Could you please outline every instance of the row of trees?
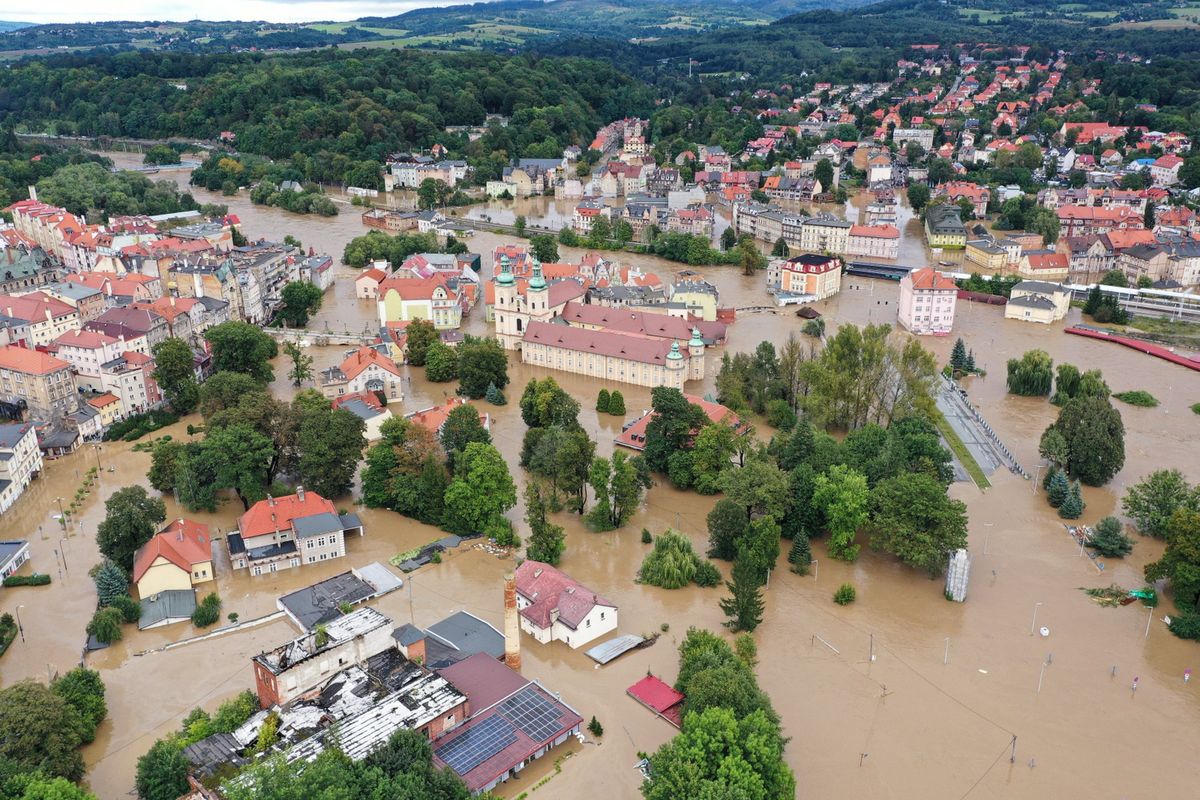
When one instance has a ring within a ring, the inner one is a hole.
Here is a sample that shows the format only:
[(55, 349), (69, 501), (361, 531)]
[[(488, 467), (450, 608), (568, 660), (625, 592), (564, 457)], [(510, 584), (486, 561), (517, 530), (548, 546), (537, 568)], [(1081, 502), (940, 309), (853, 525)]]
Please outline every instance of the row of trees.
[(844, 325), (819, 348), (816, 342), (803, 343), (793, 333), (778, 352), (770, 342), (762, 342), (753, 353), (724, 354), (717, 379), (718, 401), (738, 411), (752, 411), (781, 419), (779, 400), (795, 413), (804, 412), (818, 425), (854, 429), (871, 422), (887, 425), (890, 420), (931, 412), (937, 372), (936, 359), (913, 337), (893, 336), (889, 324), (865, 326)]
[(445, 247), (440, 245), (434, 233), (402, 233), (394, 236), (374, 229), (364, 235), (355, 237), (346, 244), (343, 251), (342, 262), (357, 269), (361, 269), (374, 261), (387, 261), (396, 268), (412, 255), (420, 253), (456, 253), (466, 252), (466, 245), (449, 237)]
[(329, 499), (348, 493), (365, 443), (364, 422), (350, 411), (332, 408), (331, 402), (312, 389), (300, 391), (291, 403), (274, 398), (261, 383), (243, 372), (217, 372), (200, 389), (199, 407), (205, 418), (204, 439), (197, 441), (158, 440), (153, 447), (149, 481), (156, 490), (176, 493), (180, 503), (192, 510), (215, 510), (220, 489), (232, 489), (246, 508), (270, 494), (288, 494), (291, 489), (278, 483), (286, 476)]

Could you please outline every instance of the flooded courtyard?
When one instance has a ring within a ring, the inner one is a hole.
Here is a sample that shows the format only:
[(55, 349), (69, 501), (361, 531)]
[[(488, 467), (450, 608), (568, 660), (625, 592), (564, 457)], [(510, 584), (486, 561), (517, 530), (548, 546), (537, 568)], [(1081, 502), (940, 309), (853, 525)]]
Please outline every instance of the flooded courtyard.
[[(1103, 574), (1075, 546), (1041, 492), (1009, 472), (997, 472), (986, 492), (960, 482), (950, 490), (969, 506), (972, 577), (966, 604), (948, 603), (937, 581), (865, 548), (854, 565), (827, 559), (823, 541), (814, 541), (815, 574), (795, 576), (782, 558), (769, 583), (764, 622), (757, 631), (760, 682), (781, 715), (800, 797), (991, 798), (1190, 796), (1200, 776), (1200, 689), (1183, 682), (1184, 669), (1200, 667), (1200, 645), (1173, 637), (1161, 621), (1169, 601), (1150, 615), (1141, 605), (1103, 609), (1078, 589), (1109, 584), (1140, 587), (1143, 565), (1161, 554), (1161, 543), (1139, 538), (1130, 558), (1104, 560)], [(555, 759), (570, 752), (540, 796), (638, 797), (638, 752), (652, 752), (676, 732), (625, 695), (625, 688), (649, 672), (674, 680), (678, 644), (690, 625), (721, 631), (720, 589), (663, 590), (633, 583), (645, 551), (639, 531), (676, 527), (706, 548), (705, 516), (716, 500), (659, 484), (626, 528), (600, 535), (586, 530), (576, 515), (558, 514), (568, 538), (562, 569), (620, 606), (622, 633), (650, 634), (670, 626), (655, 646), (629, 654), (603, 668), (560, 643), (544, 647), (523, 636), (523, 671), (605, 726), (603, 739), (554, 751), (500, 791), (512, 799), (555, 771)], [(1084, 490), (1086, 524), (1118, 510), (1123, 489), (1157, 468), (1178, 468), (1196, 482), (1200, 417), (1188, 410), (1200, 397), (1200, 380), (1186, 370), (1123, 348), (1063, 334), (1063, 328), (1006, 321), (1000, 308), (962, 304), (954, 327), (989, 375), (968, 385), (971, 399), (1021, 463), (1032, 472), (1040, 434), (1058, 412), (1047, 401), (1006, 395), (1005, 361), (1035, 346), (1083, 369), (1100, 367), (1113, 390), (1146, 389), (1162, 402), (1152, 410), (1118, 404), (1127, 429), (1127, 465), (1107, 487)], [(122, 486), (145, 483), (150, 458), (127, 443), (105, 443), (53, 462), (2, 521), (5, 537), (30, 539), (33, 569), (53, 575), (51, 586), (6, 589), (0, 595), (0, 612), (19, 610), (25, 633), (0, 660), (3, 683), (67, 670), (79, 662), (96, 592), (86, 571), (99, 560), (94, 533), (103, 516), (103, 497)], [(126, 625), (124, 640), (85, 658), (107, 684), (109, 715), (85, 753), (91, 787), (104, 800), (130, 795), (137, 758), (197, 705), (208, 707), (253, 685), (250, 657), (296, 635), (282, 619), (165, 651), (156, 649), (195, 634), (189, 622), (141, 633)], [(388, 512), (358, 507), (367, 535), (349, 542), (347, 559), (254, 578), (217, 563), (222, 615), (237, 611), (243, 623), (275, 611), (278, 596), (347, 569), (388, 558), (439, 538), (440, 531)], [(395, 621), (427, 626), (462, 608), (501, 628), (501, 578), (514, 564), (468, 544), (407, 576), (409, 586), (371, 603)], [(355, 208), (333, 218), (302, 217), (196, 189), (198, 201), (228, 203), (250, 238), (293, 236), (339, 259), (346, 241), (365, 232)], [(846, 278), (840, 295), (817, 306), (830, 325), (895, 321), (897, 285)], [(739, 315), (726, 347), (709, 350), (706, 381), (688, 384), (691, 393), (711, 393), (722, 351), (752, 350), (764, 338), (779, 344), (804, 321), (787, 310)], [(524, 428), (516, 401), (527, 380), (548, 373), (510, 361), (509, 405), (485, 408), (493, 417), (492, 435), (521, 487), (525, 478), (517, 463)], [(344, 266), (310, 327), (357, 332), (374, 325), (375, 304), (354, 299), (353, 271)], [(601, 381), (552, 373), (583, 405), (580, 421), (606, 456), (624, 420), (591, 410)], [(763, 276), (743, 277), (732, 267), (697, 269), (720, 288), (724, 306), (762, 306)], [(421, 369), (407, 369), (406, 412), (444, 401), (455, 384), (428, 384)], [(101, 478), (66, 533), (52, 516), (98, 462)], [(216, 514), (187, 514), (167, 496), (168, 518), (186, 514), (223, 533), (235, 528), (241, 504), (228, 500)], [(483, 213), (563, 214), (562, 201), (537, 198)], [(903, 225), (901, 264), (928, 258), (912, 221)], [(681, 267), (658, 259), (620, 254), (614, 258), (666, 276)], [(621, 385), (631, 420), (649, 405), (649, 390)], [(833, 605), (831, 594), (845, 580), (856, 584), (859, 600), (846, 608)], [(343, 347), (313, 348), (315, 370), (340, 361)], [(478, 232), (467, 244), (485, 255), (507, 238)], [(955, 338), (922, 340), (944, 364)], [(275, 393), (291, 394), (283, 358), (276, 363)], [(485, 334), (482, 308), (474, 310), (466, 332)], [(191, 417), (160, 433), (185, 438)], [(1033, 614), (1051, 632), (1048, 638), (1032, 634)], [(562, 248), (562, 261), (576, 260), (584, 251)], [(349, 510), (353, 495), (334, 500)]]

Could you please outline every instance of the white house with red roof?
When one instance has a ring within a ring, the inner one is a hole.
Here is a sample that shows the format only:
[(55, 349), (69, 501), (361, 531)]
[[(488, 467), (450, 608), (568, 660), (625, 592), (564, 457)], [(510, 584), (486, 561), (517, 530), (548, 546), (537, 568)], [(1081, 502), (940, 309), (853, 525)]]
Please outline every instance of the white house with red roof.
[(909, 273), (901, 279), (898, 318), (901, 325), (912, 333), (943, 335), (950, 333), (954, 319), (957, 295), (957, 286), (954, 281), (931, 268), (923, 268)]
[(322, 394), (332, 400), (344, 395), (366, 392), (382, 393), (388, 403), (403, 400), (402, 380), (403, 374), (397, 363), (382, 351), (383, 347), (362, 346), (349, 354), (338, 366), (322, 370), (320, 374), (320, 383)]
[(1168, 154), (1160, 157), (1153, 162), (1150, 167), (1150, 173), (1153, 184), (1159, 187), (1166, 187), (1171, 186), (1179, 182), (1179, 171), (1185, 161), (1179, 156), (1174, 154)]
[(407, 272), (398, 271), (379, 283), (377, 304), (380, 322), (383, 326), (392, 321), (430, 320), (438, 330), (457, 329), (461, 324), (465, 301), (463, 295), (457, 288), (457, 281), (440, 274), (425, 278), (418, 278)]
[(542, 644), (561, 640), (573, 648), (577, 648), (615, 629), (618, 624), (618, 610), (617, 606), (550, 565), (542, 562), (527, 560), (518, 567), (515, 573), (518, 609), (521, 629)]
[(346, 554), (345, 537), (352, 534), (364, 535), (362, 523), (355, 514), (338, 514), (332, 502), (314, 492), (308, 492), (301, 486), (294, 495), (270, 497), (255, 504), (238, 519), (238, 533), (227, 535), (232, 565), (235, 569), (248, 569), (251, 575), (259, 575), (342, 557)]
[(370, 300), (379, 300), (379, 286), (387, 277), (386, 271), (378, 266), (373, 266), (360, 273), (355, 282), (356, 298)]

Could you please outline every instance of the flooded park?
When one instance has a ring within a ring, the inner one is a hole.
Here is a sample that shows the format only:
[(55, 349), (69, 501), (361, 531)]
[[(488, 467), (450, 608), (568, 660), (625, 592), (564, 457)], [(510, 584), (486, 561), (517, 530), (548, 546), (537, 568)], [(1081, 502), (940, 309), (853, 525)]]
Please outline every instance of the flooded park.
[[(956, 482), (950, 492), (968, 505), (972, 578), (965, 604), (946, 602), (942, 583), (867, 548), (853, 565), (826, 558), (823, 540), (813, 541), (814, 573), (796, 576), (782, 558), (767, 587), (764, 623), (757, 629), (759, 681), (781, 716), (800, 797), (999, 798), (1190, 796), (1200, 776), (1200, 687), (1184, 683), (1184, 670), (1200, 667), (1200, 645), (1171, 636), (1162, 621), (1171, 606), (1102, 608), (1079, 589), (1109, 585), (1142, 586), (1142, 567), (1162, 554), (1162, 543), (1139, 537), (1131, 557), (1095, 561), (1081, 554), (1039, 487), (1002, 469), (987, 490)], [(679, 528), (702, 551), (707, 543), (705, 517), (717, 499), (657, 484), (629, 524), (616, 532), (593, 533), (573, 514), (555, 515), (568, 533), (561, 569), (621, 607), (621, 634), (665, 631), (656, 644), (599, 668), (580, 651), (523, 638), (523, 671), (605, 726), (605, 736), (555, 751), (556, 759), (539, 759), (499, 793), (512, 799), (551, 775), (541, 797), (639, 797), (638, 753), (654, 751), (676, 732), (624, 694), (647, 671), (673, 682), (679, 642), (690, 625), (722, 632), (721, 588), (657, 589), (633, 581), (646, 550), (639, 532)], [(245, 624), (275, 611), (278, 596), (338, 573), (423, 546), (442, 532), (393, 513), (356, 506), (356, 495), (333, 499), (361, 516), (366, 536), (349, 542), (347, 559), (256, 577), (216, 564), (223, 614), (237, 612), (241, 629), (163, 651), (162, 646), (197, 634), (189, 622), (136, 633), (84, 659), (106, 682), (109, 715), (85, 753), (91, 789), (106, 800), (130, 796), (137, 758), (196, 706), (209, 708), (254, 684), (250, 658), (296, 635), (286, 620)], [(1125, 468), (1105, 487), (1084, 489), (1086, 525), (1119, 510), (1124, 489), (1155, 469), (1177, 468), (1196, 482), (1200, 418), (1188, 409), (1200, 399), (1200, 379), (1185, 369), (1120, 347), (1064, 334), (1062, 328), (1004, 320), (1002, 307), (960, 304), (953, 337), (922, 340), (945, 364), (955, 337), (961, 335), (986, 374), (967, 383), (969, 398), (1022, 465), (1032, 473), (1040, 435), (1058, 412), (1046, 399), (1008, 396), (1004, 363), (1035, 347), (1083, 369), (1100, 368), (1114, 392), (1142, 388), (1162, 401), (1156, 409), (1118, 405), (1127, 431)], [(95, 538), (106, 495), (126, 485), (145, 484), (151, 457), (125, 442), (106, 442), (52, 462), (2, 522), (6, 539), (29, 539), (33, 569), (54, 576), (49, 587), (6, 589), (0, 596), (0, 612), (20, 611), (24, 634), (0, 660), (3, 684), (66, 670), (79, 663), (96, 594), (87, 572), (99, 559)], [(482, 548), (476, 539), (406, 576), (407, 587), (371, 603), (396, 622), (426, 626), (463, 609), (501, 628), (503, 575), (514, 562)], [(227, 203), (249, 238), (292, 236), (338, 260), (347, 241), (366, 232), (353, 207), (332, 218), (307, 217), (196, 189), (197, 201)], [(816, 305), (833, 333), (839, 324), (895, 323), (898, 285), (847, 277), (840, 294)], [(687, 385), (692, 394), (712, 394), (722, 352), (750, 351), (763, 339), (780, 344), (804, 323), (791, 309), (739, 314), (725, 346), (709, 349), (705, 381)], [(525, 476), (517, 465), (524, 427), (516, 399), (527, 381), (549, 373), (510, 360), (507, 406), (489, 406), (493, 437), (521, 490)], [(357, 332), (377, 327), (374, 303), (354, 299), (353, 270), (343, 265), (310, 329)], [(591, 410), (602, 381), (552, 373), (583, 406), (579, 421), (607, 456), (624, 420)], [(722, 305), (744, 308), (767, 305), (762, 276), (743, 276), (733, 267), (695, 268), (720, 289)], [(559, 224), (574, 202), (532, 197), (483, 210), (497, 221), (519, 214)], [(406, 367), (405, 412), (444, 402), (454, 385), (427, 383), (422, 370)], [(224, 534), (236, 528), (241, 503), (228, 499), (215, 514), (186, 512), (166, 496), (168, 518), (189, 516)], [(65, 532), (56, 519), (59, 498), (73, 497), (88, 469), (98, 465), (100, 479)], [(906, 211), (900, 263), (928, 263), (918, 221)], [(668, 277), (682, 265), (621, 252), (614, 259)], [(478, 232), (466, 242), (490, 270), (490, 250), (513, 238)], [(631, 420), (649, 406), (649, 389), (620, 384)], [(315, 371), (341, 361), (344, 347), (311, 347)], [(845, 580), (858, 588), (858, 602), (836, 606), (830, 595)], [(293, 393), (281, 358), (272, 390), (282, 397)], [(463, 326), (467, 333), (488, 334), (482, 307)], [(161, 432), (185, 441), (192, 416)], [(561, 261), (578, 260), (584, 251), (561, 247)]]

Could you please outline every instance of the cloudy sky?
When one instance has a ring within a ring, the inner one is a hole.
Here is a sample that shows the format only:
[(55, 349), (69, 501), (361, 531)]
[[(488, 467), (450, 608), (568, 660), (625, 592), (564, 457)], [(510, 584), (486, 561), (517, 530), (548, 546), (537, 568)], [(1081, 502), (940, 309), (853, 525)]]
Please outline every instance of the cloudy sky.
[(400, 0), (396, 2), (381, 0), (202, 0), (111, 0), (83, 2), (54, 3), (46, 7), (19, 0), (0, 0), (0, 20), (43, 23), (84, 22), (108, 20), (263, 20), (277, 22), (296, 22), (326, 20), (350, 20), (365, 16), (391, 16), (421, 7), (451, 5), (470, 0)]

